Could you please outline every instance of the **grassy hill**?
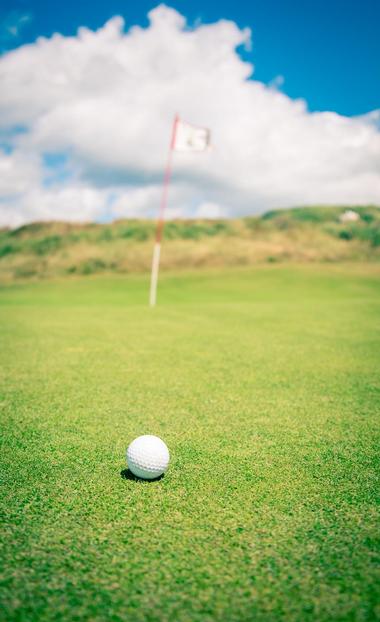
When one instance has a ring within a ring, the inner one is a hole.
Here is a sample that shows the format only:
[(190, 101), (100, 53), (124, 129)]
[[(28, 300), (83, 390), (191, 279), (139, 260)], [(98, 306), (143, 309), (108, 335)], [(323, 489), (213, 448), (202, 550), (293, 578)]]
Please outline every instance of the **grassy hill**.
[[(161, 267), (165, 269), (235, 266), (267, 262), (295, 261), (299, 262), (375, 260), (380, 259), (380, 208), (373, 206), (350, 207), (361, 217), (355, 222), (341, 222), (341, 218), (348, 206), (321, 207), (313, 206), (271, 211), (261, 216), (230, 220), (192, 220), (170, 221), (165, 226)], [(147, 272), (150, 268), (155, 226), (154, 221), (138, 220), (121, 220), (108, 224), (75, 224), (59, 222), (34, 223), (14, 229), (0, 229), (0, 281), (10, 281), (15, 279), (40, 278), (69, 275), (85, 275), (104, 272)]]

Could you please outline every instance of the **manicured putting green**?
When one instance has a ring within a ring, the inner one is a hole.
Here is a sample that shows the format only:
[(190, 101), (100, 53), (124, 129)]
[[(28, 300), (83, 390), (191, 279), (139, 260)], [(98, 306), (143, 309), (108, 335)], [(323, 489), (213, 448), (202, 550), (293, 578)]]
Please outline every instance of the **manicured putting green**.
[[(378, 522), (376, 491), (379, 437), (379, 269), (374, 266), (271, 266), (254, 269), (161, 276), (158, 307), (153, 311), (147, 307), (148, 277), (132, 276), (14, 285), (0, 289), (1, 463), (3, 528), (1, 535), (1, 605), (6, 621), (62, 621), (207, 622), (373, 620), (380, 595), (376, 578)], [(171, 449), (171, 466), (163, 479), (151, 483), (133, 480), (125, 471), (125, 448), (134, 437), (148, 433), (162, 437)]]

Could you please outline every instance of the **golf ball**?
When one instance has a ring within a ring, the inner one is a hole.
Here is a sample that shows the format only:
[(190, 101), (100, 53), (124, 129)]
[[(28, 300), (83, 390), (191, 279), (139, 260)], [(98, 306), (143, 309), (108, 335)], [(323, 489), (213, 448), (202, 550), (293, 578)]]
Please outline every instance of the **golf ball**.
[(127, 463), (130, 470), (135, 476), (145, 479), (153, 479), (158, 477), (164, 473), (168, 467), (170, 458), (168, 447), (159, 437), (152, 435), (144, 435), (138, 437), (130, 443), (127, 449)]

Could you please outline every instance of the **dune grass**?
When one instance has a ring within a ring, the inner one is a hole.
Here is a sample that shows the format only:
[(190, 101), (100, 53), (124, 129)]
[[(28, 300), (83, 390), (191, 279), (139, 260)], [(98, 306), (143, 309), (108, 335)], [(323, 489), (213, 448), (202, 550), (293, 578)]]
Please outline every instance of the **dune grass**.
[[(166, 222), (164, 230), (164, 251), (161, 257), (161, 270), (171, 270), (201, 268), (216, 268), (294, 261), (301, 262), (376, 261), (380, 260), (380, 208), (373, 206), (351, 206), (360, 218), (355, 222), (341, 222), (342, 215), (347, 210), (345, 206), (326, 207), (311, 206), (268, 212), (261, 216), (227, 220), (180, 220)], [(78, 224), (59, 222), (33, 223), (11, 230), (0, 230), (0, 282), (106, 273), (140, 273), (150, 271), (155, 225), (154, 221), (134, 220), (121, 220), (106, 224)]]
[[(147, 279), (143, 276), (76, 279), (4, 286), (0, 290), (0, 350), (2, 446), (1, 451), (2, 511), (0, 595), (3, 619), (9, 622), (54, 621), (250, 622), (369, 621), (379, 615), (377, 486), (379, 429), (379, 272), (376, 265), (330, 266), (269, 265), (251, 269), (163, 275), (156, 310), (147, 309)], [(167, 442), (173, 459), (165, 478), (148, 484), (125, 476), (125, 448), (135, 435), (154, 432)]]

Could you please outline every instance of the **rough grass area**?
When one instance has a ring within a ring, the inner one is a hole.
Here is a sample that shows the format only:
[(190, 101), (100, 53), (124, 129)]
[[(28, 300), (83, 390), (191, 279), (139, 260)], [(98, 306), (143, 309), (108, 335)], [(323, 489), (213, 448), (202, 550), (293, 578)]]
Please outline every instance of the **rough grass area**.
[[(376, 260), (380, 259), (380, 208), (372, 206), (352, 207), (360, 218), (355, 222), (341, 222), (341, 218), (347, 207), (309, 207), (272, 211), (258, 217), (230, 220), (187, 220), (166, 222), (164, 233), (164, 248), (160, 265), (163, 270), (184, 269), (204, 267), (228, 267), (288, 261), (325, 262)], [(12, 230), (0, 230), (0, 282), (71, 275), (88, 275), (98, 273), (119, 273), (146, 272), (150, 269), (155, 226), (154, 221), (132, 220), (123, 220), (108, 224), (92, 224), (82, 225), (56, 222), (46, 223), (34, 223)]]
[[(350, 266), (264, 266), (254, 269), (167, 275), (160, 280), (159, 306), (153, 311), (147, 307), (148, 280), (142, 276), (77, 279), (9, 286), (0, 289), (1, 459), (2, 511), (0, 595), (3, 619), (8, 622), (55, 621), (298, 622), (371, 621), (379, 614), (377, 478), (379, 473), (379, 326), (380, 296), (378, 267), (355, 264)], [(144, 433), (156, 433), (166, 441), (173, 457), (165, 478), (148, 484), (125, 476), (125, 448), (133, 438)]]

